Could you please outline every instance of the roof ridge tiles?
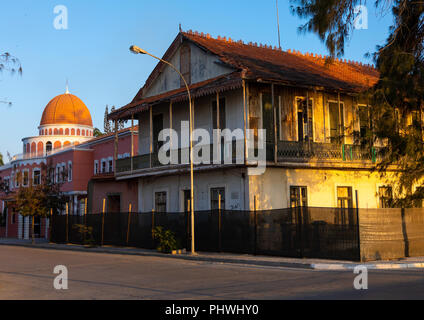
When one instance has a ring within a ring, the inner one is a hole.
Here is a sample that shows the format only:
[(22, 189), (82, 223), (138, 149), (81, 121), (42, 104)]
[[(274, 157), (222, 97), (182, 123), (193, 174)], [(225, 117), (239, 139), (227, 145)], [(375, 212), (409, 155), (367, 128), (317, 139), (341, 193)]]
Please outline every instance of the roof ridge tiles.
[[(330, 58), (330, 56), (307, 52), (303, 54), (301, 51), (293, 49), (289, 49), (285, 51), (281, 48), (274, 46), (250, 41), (245, 43), (242, 39), (235, 41), (231, 37), (221, 36), (219, 35), (215, 38), (208, 33), (206, 34), (202, 32), (194, 31), (190, 29), (190, 30), (183, 32), (192, 35), (208, 39), (230, 43), (271, 50), (279, 52), (284, 52), (304, 57), (319, 59), (326, 59)], [(359, 61), (350, 60), (333, 57), (333, 62), (340, 63), (352, 66), (362, 67), (371, 69), (375, 69), (375, 66), (372, 64), (365, 64)]]

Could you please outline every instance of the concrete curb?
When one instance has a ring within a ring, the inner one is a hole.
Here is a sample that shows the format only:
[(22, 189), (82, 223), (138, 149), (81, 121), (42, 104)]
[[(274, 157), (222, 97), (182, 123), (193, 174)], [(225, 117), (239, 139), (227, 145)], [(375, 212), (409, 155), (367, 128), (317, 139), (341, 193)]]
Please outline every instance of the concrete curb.
[(215, 263), (223, 263), (245, 265), (256, 266), (279, 267), (303, 269), (308, 269), (324, 271), (351, 271), (359, 266), (363, 266), (368, 269), (383, 270), (419, 269), (424, 268), (424, 262), (410, 263), (406, 262), (368, 263), (320, 263), (276, 261), (271, 261), (250, 259), (240, 259), (228, 257), (215, 257), (202, 255), (176, 254), (178, 255), (163, 254), (158, 252), (135, 250), (123, 248), (101, 247), (88, 248), (76, 245), (65, 245), (46, 243), (30, 244), (32, 243), (4, 243), (0, 242), (0, 245), (25, 247), (38, 249), (59, 250), (86, 252), (126, 255), (132, 255), (163, 258), (168, 259), (177, 259), (191, 261), (195, 261)]
[(391, 270), (414, 269), (419, 269), (424, 268), (424, 263), (407, 263), (390, 262), (386, 263), (366, 263), (360, 264), (356, 263), (348, 264), (325, 264), (321, 263), (315, 264), (311, 264), (311, 268), (317, 270), (331, 270), (336, 271), (349, 270), (353, 270), (357, 267), (365, 267), (372, 270)]

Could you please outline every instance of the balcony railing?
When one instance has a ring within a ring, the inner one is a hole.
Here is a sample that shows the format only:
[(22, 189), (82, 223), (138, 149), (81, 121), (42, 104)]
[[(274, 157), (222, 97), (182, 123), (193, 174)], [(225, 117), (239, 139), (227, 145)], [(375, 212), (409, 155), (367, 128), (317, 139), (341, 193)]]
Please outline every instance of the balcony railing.
[[(379, 157), (377, 148), (371, 147), (364, 147), (360, 145), (336, 144), (328, 143), (278, 141), (277, 160), (278, 163), (292, 162), (308, 162), (312, 160), (327, 161), (354, 162), (364, 162), (375, 163)], [(119, 159), (117, 162), (117, 174), (127, 173), (140, 170), (164, 167), (169, 167), (169, 165), (164, 165), (159, 161), (157, 153), (136, 156), (132, 158)], [(232, 144), (231, 159), (231, 164), (244, 163), (244, 151), (237, 151), (235, 140)], [(266, 143), (266, 160), (274, 163), (274, 144)], [(187, 151), (186, 158), (188, 160), (188, 148), (186, 149), (178, 149), (178, 163), (188, 165), (188, 162), (182, 160), (182, 153)], [(208, 164), (213, 164), (213, 147), (211, 144), (210, 149), (210, 160)], [(224, 151), (222, 151), (220, 164), (224, 164)], [(258, 156), (257, 150), (254, 155)]]
[[(118, 174), (127, 172), (140, 170), (154, 168), (166, 167), (170, 165), (162, 164), (159, 160), (158, 153), (139, 155), (132, 158), (118, 159), (116, 165), (116, 170)], [(243, 150), (237, 155), (236, 141), (232, 141), (227, 148), (231, 148), (231, 153), (230, 157), (231, 163), (237, 163), (237, 159), (239, 163), (243, 163)], [(173, 152), (177, 151), (178, 157), (178, 161), (177, 165), (188, 165), (189, 153), (189, 148), (182, 149), (178, 149)], [(208, 163), (203, 164), (214, 164), (214, 158), (213, 145), (208, 145), (208, 148), (210, 148), (210, 154)], [(223, 164), (225, 159), (224, 156), (226, 147), (222, 144), (221, 157), (219, 162)], [(206, 159), (200, 153), (201, 159)], [(240, 142), (242, 146), (243, 146), (243, 142)], [(195, 155), (198, 152), (194, 151)]]
[(300, 142), (280, 141), (278, 144), (277, 158), (278, 162), (293, 161), (303, 161), (312, 159), (319, 160), (330, 160), (353, 161), (370, 161), (374, 163), (378, 160), (378, 148), (367, 146), (344, 144), (305, 142)]

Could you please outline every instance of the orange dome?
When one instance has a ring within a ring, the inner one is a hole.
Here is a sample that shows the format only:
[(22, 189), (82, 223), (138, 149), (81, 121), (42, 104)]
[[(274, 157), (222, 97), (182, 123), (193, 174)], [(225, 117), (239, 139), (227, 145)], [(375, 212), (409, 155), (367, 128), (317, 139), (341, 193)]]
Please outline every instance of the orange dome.
[(81, 99), (74, 95), (67, 93), (57, 96), (50, 101), (45, 108), (41, 119), (40, 126), (44, 125), (57, 124), (75, 124), (82, 125), (93, 126), (92, 121), (91, 115), (88, 109)]

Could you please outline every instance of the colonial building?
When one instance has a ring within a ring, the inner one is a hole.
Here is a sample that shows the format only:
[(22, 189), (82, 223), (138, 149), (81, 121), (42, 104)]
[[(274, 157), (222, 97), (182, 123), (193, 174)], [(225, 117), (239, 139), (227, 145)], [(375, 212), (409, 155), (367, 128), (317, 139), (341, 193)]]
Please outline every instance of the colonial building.
[[(391, 189), (387, 181), (371, 170), (377, 160), (377, 145), (361, 146), (359, 139), (370, 125), (371, 106), (359, 95), (378, 81), (379, 74), (372, 66), (350, 61), (336, 60), (328, 64), (327, 57), (276, 48), (219, 37), (215, 39), (208, 34), (193, 32), (180, 32), (162, 58), (178, 68), (188, 82), (194, 110), (194, 129), (202, 128), (211, 134), (214, 128), (240, 129), (246, 134), (247, 129), (254, 130), (256, 137), (259, 129), (266, 129), (266, 171), (258, 175), (254, 164), (249, 161), (249, 155), (241, 162), (235, 160), (231, 163), (196, 165), (194, 175), (195, 210), (207, 210), (217, 208), (220, 194), (223, 208), (237, 210), (276, 209), (294, 206), (376, 208), (385, 206)], [(165, 63), (159, 62), (148, 78), (145, 84), (130, 103), (111, 114), (109, 119), (116, 120), (137, 119), (139, 124), (138, 143), (138, 155), (132, 158), (117, 160), (116, 181), (132, 181), (138, 188), (138, 211), (162, 211), (175, 212), (187, 210), (187, 202), (190, 196), (189, 164), (181, 160), (189, 145), (181, 139), (176, 143), (180, 164), (164, 164), (158, 161), (158, 152), (163, 144), (158, 138), (162, 128), (173, 128), (180, 138), (184, 133), (180, 123), (189, 120), (189, 108), (187, 91), (179, 75)], [(140, 63), (150, 56), (140, 56)]]
[[(121, 210), (128, 205), (123, 202), (121, 207), (120, 192), (124, 193), (123, 201), (132, 202), (132, 206), (137, 210), (137, 199), (133, 200), (125, 197), (127, 184), (115, 185), (120, 188), (111, 194), (107, 188), (102, 188), (100, 182), (114, 177), (115, 163), (114, 164), (115, 140), (119, 140), (119, 148), (117, 152), (119, 158), (129, 157), (137, 151), (138, 142), (136, 128), (130, 128), (98, 137), (94, 137), (94, 130), (90, 112), (86, 105), (77, 96), (70, 94), (66, 89), (66, 93), (53, 98), (44, 109), (38, 129), (39, 135), (22, 139), (23, 143), (23, 153), (12, 158), (10, 162), (0, 168), (0, 177), (9, 187), (9, 192), (0, 194), (0, 208), (3, 219), (0, 228), (0, 237), (30, 238), (31, 234), (30, 218), (21, 216), (14, 206), (16, 190), (21, 187), (41, 184), (44, 164), (52, 173), (56, 182), (61, 184), (61, 188), (68, 200), (68, 214), (78, 215), (94, 212), (101, 212), (104, 198), (108, 207), (104, 210)], [(48, 237), (48, 220), (36, 218), (34, 232), (38, 237)], [(88, 200), (87, 193), (90, 188), (96, 191), (95, 199), (99, 198), (97, 203)]]

